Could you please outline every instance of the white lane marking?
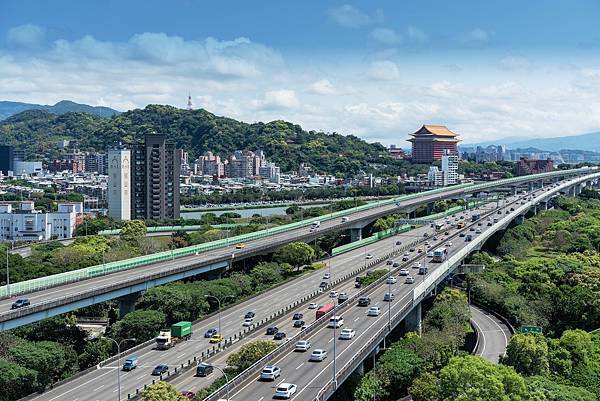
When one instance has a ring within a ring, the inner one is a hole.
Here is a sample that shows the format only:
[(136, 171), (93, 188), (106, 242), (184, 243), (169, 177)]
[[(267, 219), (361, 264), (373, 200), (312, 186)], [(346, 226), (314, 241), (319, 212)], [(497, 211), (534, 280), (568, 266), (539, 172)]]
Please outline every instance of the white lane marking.
[(176, 356), (176, 359), (178, 359), (186, 355), (186, 353), (182, 353), (182, 354)]
[[(264, 399), (264, 395), (263, 397), (262, 397), (257, 401), (262, 401)], [(230, 400), (231, 400), (231, 399), (230, 398)]]
[(361, 317), (356, 317), (354, 320), (354, 322), (357, 322), (360, 318)]
[(297, 370), (304, 365), (304, 362), (302, 363), (298, 366), (294, 369)]
[(97, 392), (95, 391), (99, 390), (104, 387), (104, 383), (103, 385), (101, 385), (93, 390), (93, 392)]
[(477, 323), (474, 319), (472, 323), (476, 326), (476, 330), (480, 333), (481, 333), (481, 342), (482, 346), (481, 351), (479, 354), (480, 356), (484, 355), (485, 349), (485, 333)]
[(505, 332), (502, 328), (495, 320), (490, 317), (485, 313), (482, 313), (485, 317), (491, 321), (500, 331), (502, 331), (504, 339), (505, 346), (504, 349), (504, 356), (506, 353), (506, 347), (507, 347), (509, 342), (508, 339), (508, 338)]
[(99, 378), (106, 375), (110, 373), (112, 373), (112, 371), (108, 371), (95, 378), (89, 380), (79, 385), (68, 390), (62, 391), (61, 392), (58, 396), (54, 397), (47, 401), (52, 401), (64, 397), (64, 395), (83, 386), (85, 386)]
[(333, 341), (333, 337), (327, 342), (330, 343)]

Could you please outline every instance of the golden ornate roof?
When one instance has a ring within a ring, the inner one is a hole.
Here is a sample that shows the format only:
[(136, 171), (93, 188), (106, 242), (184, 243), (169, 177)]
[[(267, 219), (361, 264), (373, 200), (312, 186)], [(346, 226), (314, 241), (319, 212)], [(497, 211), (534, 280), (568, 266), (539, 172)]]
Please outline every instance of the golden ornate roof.
[(409, 135), (414, 136), (438, 136), (451, 138), (455, 138), (458, 134), (451, 132), (446, 126), (440, 125), (423, 125), (419, 130), (412, 134)]

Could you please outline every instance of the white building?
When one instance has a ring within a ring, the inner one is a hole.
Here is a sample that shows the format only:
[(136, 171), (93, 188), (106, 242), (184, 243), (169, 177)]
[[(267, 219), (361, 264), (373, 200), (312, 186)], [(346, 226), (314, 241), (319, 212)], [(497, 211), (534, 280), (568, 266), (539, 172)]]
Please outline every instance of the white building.
[(437, 166), (430, 166), (427, 177), (429, 182), (433, 185), (436, 186), (442, 186), (444, 185), (444, 181), (443, 172), (439, 170)]
[(453, 185), (458, 182), (458, 155), (450, 154), (446, 149), (442, 158), (442, 164), (443, 184), (444, 186)]
[(43, 213), (35, 209), (33, 201), (24, 201), (17, 204), (5, 203), (7, 204), (0, 204), (0, 240), (5, 241), (40, 241), (54, 239), (65, 239), (72, 238), (75, 232), (76, 226), (77, 215), (83, 212), (83, 205), (79, 202), (59, 204), (57, 212)]
[(271, 182), (279, 184), (280, 178), (281, 173), (280, 168), (275, 163), (267, 162), (265, 164), (259, 167), (259, 175), (270, 180)]
[(107, 193), (108, 215), (117, 220), (130, 220), (131, 216), (131, 168), (130, 161), (131, 159), (130, 150), (120, 147), (117, 147), (108, 149), (108, 178)]

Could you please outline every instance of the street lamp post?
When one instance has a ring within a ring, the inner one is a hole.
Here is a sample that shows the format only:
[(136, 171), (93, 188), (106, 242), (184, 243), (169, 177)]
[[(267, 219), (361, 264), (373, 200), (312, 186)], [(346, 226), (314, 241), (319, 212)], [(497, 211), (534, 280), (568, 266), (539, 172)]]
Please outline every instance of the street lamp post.
[[(336, 328), (337, 324), (334, 318), (333, 332), (333, 376), (332, 381), (334, 390), (336, 390), (337, 386), (336, 373), (337, 369), (336, 368)], [(335, 318), (336, 314), (337, 304), (336, 300), (334, 298), (333, 303), (334, 303), (333, 316)], [(332, 282), (331, 271), (331, 264), (329, 261), (328, 265), (330, 277), (330, 283)]]
[(128, 341), (136, 341), (136, 338), (130, 338), (124, 339), (118, 342), (114, 339), (109, 337), (101, 337), (103, 338), (112, 341), (117, 347), (117, 356), (118, 360), (117, 365), (117, 374), (118, 396), (118, 401), (122, 400), (121, 399), (121, 394), (120, 373), (121, 369), (120, 356), (120, 352), (121, 354), (120, 348), (122, 343)]
[(6, 270), (7, 290), (7, 294), (9, 298), (11, 296), (10, 285), (9, 263), (9, 250), (7, 245), (6, 250)]
[[(222, 336), (221, 327), (221, 303), (226, 299), (230, 297), (231, 296), (224, 296), (222, 300), (215, 296), (211, 295), (205, 295), (205, 298), (213, 298), (217, 300), (218, 306), (218, 331), (220, 336)], [(219, 342), (219, 347), (221, 347), (221, 342)]]

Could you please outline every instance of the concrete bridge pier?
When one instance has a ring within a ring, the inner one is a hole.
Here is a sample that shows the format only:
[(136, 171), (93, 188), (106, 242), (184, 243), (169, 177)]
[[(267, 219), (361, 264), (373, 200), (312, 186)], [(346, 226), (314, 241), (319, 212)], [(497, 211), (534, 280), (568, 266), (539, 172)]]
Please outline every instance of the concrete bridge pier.
[(119, 319), (121, 319), (127, 314), (135, 310), (135, 304), (137, 300), (142, 294), (142, 291), (138, 292), (132, 293), (122, 297), (118, 298), (119, 304), (118, 303), (119, 313)]
[(350, 230), (350, 234), (351, 242), (353, 242), (358, 241), (362, 239), (362, 228), (358, 227), (359, 228), (351, 228)]
[(429, 202), (427, 205), (427, 215), (433, 214), (432, 213), (433, 211), (435, 206), (435, 202)]
[(515, 218), (516, 225), (517, 224), (519, 225), (524, 223), (525, 219), (525, 215), (520, 215)]
[(405, 318), (405, 327), (406, 331), (412, 331), (416, 332), (421, 337), (422, 329), (422, 314), (421, 303), (419, 303), (413, 307), (413, 308)]
[(548, 210), (548, 202), (540, 202), (538, 206), (538, 207), (540, 211), (544, 211)]

